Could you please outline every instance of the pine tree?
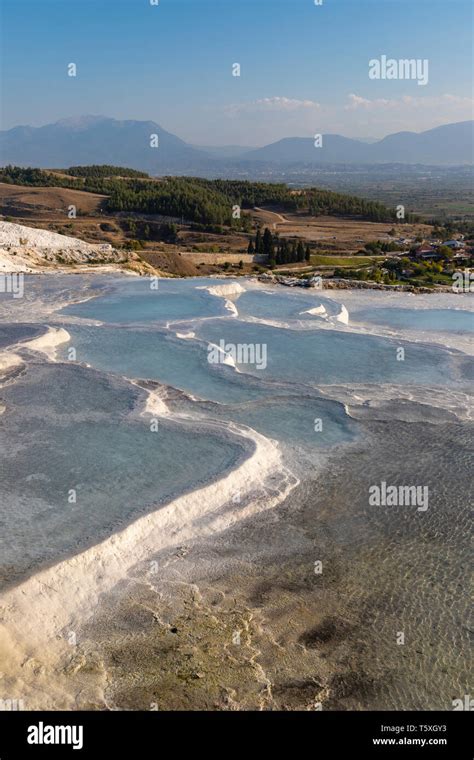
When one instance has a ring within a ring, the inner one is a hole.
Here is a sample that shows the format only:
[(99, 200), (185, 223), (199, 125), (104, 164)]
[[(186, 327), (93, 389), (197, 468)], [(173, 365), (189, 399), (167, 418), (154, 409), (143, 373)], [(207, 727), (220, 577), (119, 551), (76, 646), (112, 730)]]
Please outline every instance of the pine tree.
[(261, 254), (263, 251), (261, 233), (259, 228), (256, 233), (255, 250), (257, 254)]
[(309, 245), (306, 246), (305, 255), (305, 260), (308, 262), (310, 262), (311, 258), (311, 250), (309, 246)]
[(249, 240), (248, 248), (247, 250), (248, 254), (252, 255), (256, 252), (255, 251), (254, 245), (252, 239)]
[(290, 262), (293, 263), (297, 261), (297, 246), (296, 241), (293, 241), (291, 249)]
[(276, 264), (281, 264), (281, 245), (278, 241), (276, 245), (275, 256), (275, 260)]
[(299, 262), (303, 262), (305, 258), (305, 253), (304, 246), (301, 240), (298, 242), (297, 249), (297, 261)]
[(272, 234), (268, 228), (265, 228), (262, 245), (263, 247), (263, 253), (268, 256), (269, 260), (274, 260), (274, 249), (273, 238)]

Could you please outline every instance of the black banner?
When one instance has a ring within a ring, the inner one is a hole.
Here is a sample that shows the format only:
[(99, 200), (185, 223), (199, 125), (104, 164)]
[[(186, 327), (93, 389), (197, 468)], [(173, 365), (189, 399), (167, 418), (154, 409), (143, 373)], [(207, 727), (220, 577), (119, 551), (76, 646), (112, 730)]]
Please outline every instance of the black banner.
[(322, 750), (376, 757), (441, 758), (472, 759), (473, 755), (469, 740), (472, 731), (471, 712), (308, 712), (223, 712), (217, 713), (181, 712), (0, 712), (0, 760), (15, 760), (20, 757), (95, 758), (111, 756), (139, 758), (151, 753), (152, 757), (182, 755), (184, 751), (217, 754), (254, 751), (268, 752), (272, 748), (294, 747), (297, 752), (304, 742), (316, 758)]

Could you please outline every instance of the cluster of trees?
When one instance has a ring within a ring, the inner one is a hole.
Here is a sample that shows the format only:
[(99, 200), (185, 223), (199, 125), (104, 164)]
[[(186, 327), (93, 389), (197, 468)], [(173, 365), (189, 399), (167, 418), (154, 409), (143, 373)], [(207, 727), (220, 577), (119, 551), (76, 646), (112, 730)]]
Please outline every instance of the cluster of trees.
[(268, 256), (268, 265), (272, 266), (299, 262), (310, 261), (311, 252), (309, 246), (305, 247), (301, 240), (289, 242), (286, 238), (281, 239), (277, 236), (272, 234), (268, 228), (265, 228), (263, 235), (258, 228), (255, 239), (251, 238), (248, 247), (248, 253), (252, 255), (257, 254)]
[(290, 243), (286, 238), (278, 242), (275, 254), (275, 263), (278, 265), (299, 262), (310, 262), (311, 252), (309, 246), (305, 246), (301, 240), (297, 242), (294, 240)]
[(398, 279), (400, 279), (400, 272), (390, 268), (388, 271), (383, 271), (381, 267), (377, 265), (371, 267), (366, 267), (358, 269), (340, 268), (336, 268), (334, 271), (334, 277), (339, 278), (373, 282), (377, 283), (392, 284), (396, 284)]
[(209, 189), (214, 189), (227, 199), (230, 205), (237, 205), (246, 210), (263, 204), (270, 205), (277, 205), (288, 211), (296, 211), (298, 207), (295, 194), (283, 183), (270, 183), (220, 179), (214, 180), (209, 180), (198, 178), (193, 178), (194, 181)]
[(223, 234), (225, 230), (221, 225), (203, 224), (196, 223), (192, 223), (189, 228), (193, 231), (215, 234)]
[(384, 242), (377, 240), (375, 241), (371, 241), (365, 244), (365, 250), (370, 253), (375, 255), (379, 255), (383, 253), (403, 251), (405, 247), (394, 242)]
[(133, 218), (121, 220), (121, 228), (133, 238), (138, 238), (145, 241), (160, 241), (173, 244), (177, 242), (178, 238), (178, 229), (176, 224), (166, 222), (164, 223), (148, 222)]
[(433, 220), (429, 223), (434, 224), (433, 235), (443, 241), (452, 239), (454, 234), (464, 234), (467, 239), (471, 239), (474, 238), (474, 222), (466, 221), (455, 221), (457, 220), (439, 221)]
[(380, 203), (326, 190), (311, 188), (296, 191), (281, 183), (270, 183), (233, 180), (209, 180), (193, 177), (167, 177), (146, 181), (147, 174), (131, 169), (107, 165), (73, 166), (66, 170), (68, 177), (37, 169), (8, 166), (0, 170), (0, 180), (21, 185), (60, 186), (108, 195), (107, 208), (111, 211), (126, 211), (169, 216), (206, 226), (229, 226), (249, 232), (252, 220), (243, 210), (258, 206), (273, 205), (287, 211), (309, 213), (314, 216), (326, 214), (352, 216), (373, 221), (395, 221), (395, 211), (389, 209)]
[(350, 279), (365, 280), (369, 279), (369, 269), (367, 268), (356, 269), (344, 268), (335, 268), (334, 273), (334, 277), (339, 278), (346, 279)]
[[(333, 275), (338, 278), (351, 279), (389, 284), (395, 284), (402, 282), (418, 285), (427, 285), (445, 282), (446, 275), (452, 271), (452, 265), (448, 257), (439, 261), (414, 261), (407, 257), (400, 258), (388, 258), (381, 263), (356, 269), (344, 268), (336, 268)], [(450, 248), (445, 249), (451, 253)]]
[[(396, 210), (387, 208), (384, 204), (374, 201), (369, 201), (355, 196), (338, 193), (330, 191), (311, 188), (296, 197), (299, 208), (307, 205), (308, 211), (312, 216), (329, 215), (358, 217), (365, 220), (379, 222), (401, 221), (396, 218)], [(408, 214), (404, 221), (409, 221)]]
[(145, 172), (128, 168), (109, 165), (90, 165), (88, 166), (73, 166), (66, 170), (65, 171), (66, 174), (77, 177), (92, 178), (122, 177), (137, 178), (147, 178), (150, 176)]
[(58, 175), (35, 168), (28, 167), (26, 168), (8, 165), (0, 168), (0, 181), (4, 183), (28, 186), (38, 186), (36, 187), (49, 186), (80, 187), (82, 190), (82, 184), (74, 180), (60, 177)]
[(206, 186), (201, 182), (192, 178), (178, 177), (168, 177), (153, 183), (136, 180), (125, 182), (119, 180), (108, 184), (109, 197), (107, 207), (111, 211), (131, 211), (149, 214), (159, 214), (189, 221), (204, 225), (225, 225), (242, 228), (242, 219), (233, 216), (233, 206), (224, 195), (218, 192), (215, 188)]
[[(5, 167), (0, 167), (0, 181), (5, 183), (23, 186), (33, 186), (40, 187), (44, 186), (53, 187), (62, 187), (70, 189), (79, 190), (107, 195), (110, 191), (110, 187), (115, 183), (125, 182), (128, 180), (122, 180), (114, 179), (110, 180), (97, 176), (64, 176), (65, 172), (60, 174), (55, 171), (51, 171), (28, 167), (19, 167), (10, 165)], [(89, 167), (80, 167), (86, 169)]]
[(413, 284), (419, 284), (420, 279), (423, 284), (432, 284), (438, 282), (443, 282), (443, 276), (447, 276), (446, 267), (449, 271), (449, 261), (412, 261), (405, 256), (400, 260), (387, 260), (383, 266), (389, 271), (389, 275), (395, 280), (407, 281)]
[(314, 216), (325, 215), (344, 215), (358, 217), (372, 221), (397, 221), (395, 211), (378, 202), (365, 200), (355, 196), (314, 188), (295, 190), (282, 183), (269, 183), (234, 180), (211, 180), (195, 179), (205, 186), (214, 188), (227, 197), (230, 203), (238, 203), (243, 208), (251, 208), (262, 205), (278, 205), (282, 210), (308, 213)]

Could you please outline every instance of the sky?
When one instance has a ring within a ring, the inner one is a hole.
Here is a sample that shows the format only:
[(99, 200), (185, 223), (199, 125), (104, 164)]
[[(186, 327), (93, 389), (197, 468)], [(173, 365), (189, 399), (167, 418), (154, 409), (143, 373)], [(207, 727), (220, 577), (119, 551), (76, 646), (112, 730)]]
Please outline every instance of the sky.
[[(443, 124), (473, 118), (473, 0), (158, 0), (93, 0), (0, 0), (1, 22), (1, 129), (22, 125), (40, 126), (64, 118), (92, 114), (124, 119), (150, 120), (194, 145), (264, 145), (284, 137), (336, 133), (350, 137), (377, 138), (402, 130), (421, 131)], [(415, 79), (370, 79), (369, 60), (394, 59), (428, 60), (428, 84), (422, 85)], [(68, 76), (68, 64), (76, 64), (76, 77)], [(240, 76), (233, 76), (233, 65), (240, 64)]]

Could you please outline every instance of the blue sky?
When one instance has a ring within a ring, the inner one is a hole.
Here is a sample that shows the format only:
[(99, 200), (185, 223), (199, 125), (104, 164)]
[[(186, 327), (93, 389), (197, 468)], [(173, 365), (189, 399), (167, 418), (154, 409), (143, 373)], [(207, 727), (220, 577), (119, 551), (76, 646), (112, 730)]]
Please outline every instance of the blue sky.
[[(403, 129), (419, 131), (444, 123), (472, 118), (472, 0), (325, 0), (317, 7), (312, 0), (159, 0), (159, 6), (150, 6), (150, 0), (0, 0), (2, 15), (2, 129), (21, 124), (41, 125), (66, 117), (97, 113), (117, 118), (150, 119), (189, 142), (204, 145), (260, 145), (291, 135), (307, 136), (319, 132), (334, 132), (357, 137), (378, 137)], [(429, 60), (429, 82), (425, 87), (412, 80), (371, 80), (368, 76), (368, 61), (384, 54), (391, 58), (417, 58)], [(77, 77), (67, 77), (67, 64), (73, 62), (77, 65)], [(241, 77), (232, 77), (232, 63), (241, 65)]]

